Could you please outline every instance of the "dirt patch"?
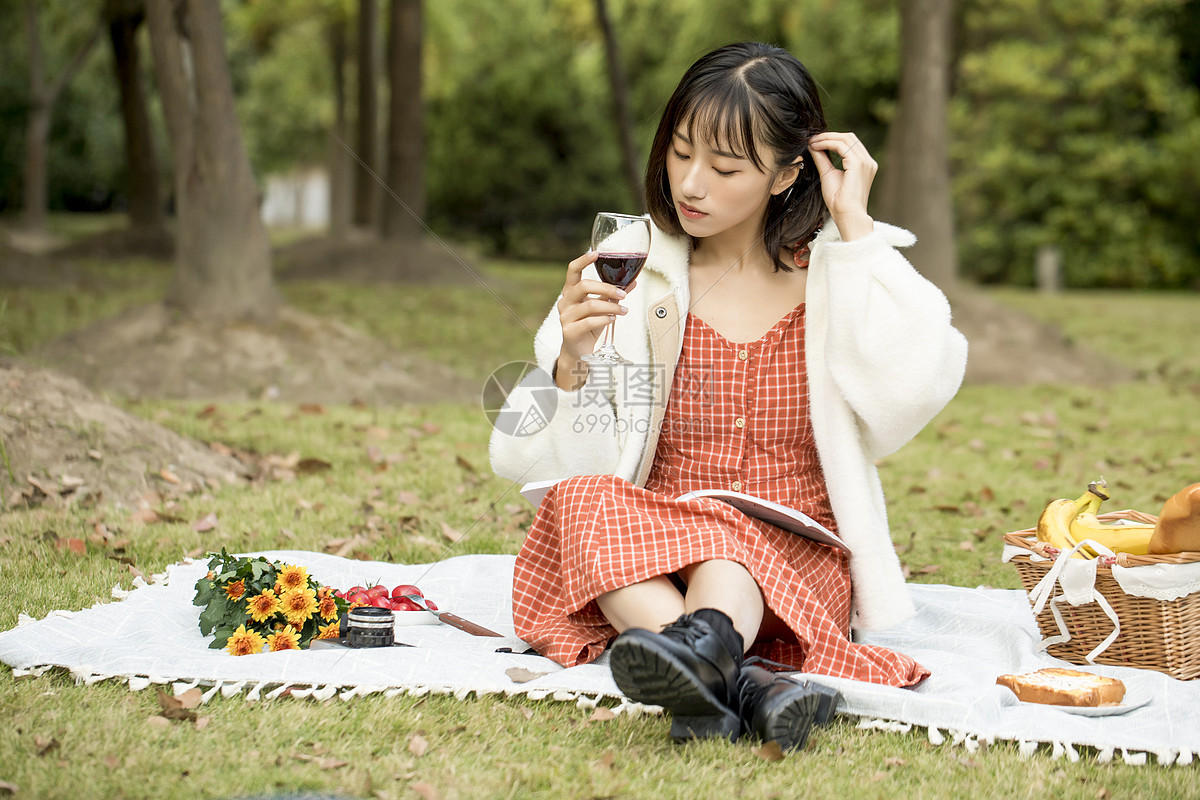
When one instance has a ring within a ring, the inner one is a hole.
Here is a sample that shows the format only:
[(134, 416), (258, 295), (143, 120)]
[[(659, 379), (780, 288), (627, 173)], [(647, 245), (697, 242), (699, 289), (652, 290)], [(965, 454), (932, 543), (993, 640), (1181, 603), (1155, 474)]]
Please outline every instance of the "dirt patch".
[(1021, 385), (1055, 383), (1082, 385), (1103, 385), (1134, 379), (1133, 371), (1070, 341), (1056, 328), (1038, 321), (1023, 313), (1004, 306), (976, 291), (962, 290), (952, 297), (955, 324), (970, 342), (970, 349), (965, 381), (975, 384)]
[(470, 402), (478, 397), (479, 387), (448, 368), (413, 355), (402, 354), (336, 320), (315, 317), (285, 306), (272, 326), (249, 323), (217, 324), (180, 316), (160, 303), (134, 310), (74, 332), (32, 352), (31, 358), (74, 376), (93, 389), (130, 398), (162, 398), (231, 401), (263, 399), (297, 403), (344, 404), (354, 402), (383, 405), (441, 402)]
[(0, 493), (6, 507), (47, 502), (114, 502), (133, 505), (145, 495), (170, 496), (236, 480), (247, 471), (239, 461), (210, 449), (151, 422), (133, 416), (102, 400), (76, 379), (6, 358), (0, 361), (0, 442), (4, 447), (4, 469), (0, 471)]
[(370, 235), (351, 231), (344, 238), (321, 237), (308, 238), (274, 249), (275, 273), (280, 280), (341, 280), (367, 283), (378, 282), (395, 282), (433, 284), (468, 284), (474, 282), (479, 269), (472, 256), (462, 249), (429, 237), (400, 241), (382, 241)]

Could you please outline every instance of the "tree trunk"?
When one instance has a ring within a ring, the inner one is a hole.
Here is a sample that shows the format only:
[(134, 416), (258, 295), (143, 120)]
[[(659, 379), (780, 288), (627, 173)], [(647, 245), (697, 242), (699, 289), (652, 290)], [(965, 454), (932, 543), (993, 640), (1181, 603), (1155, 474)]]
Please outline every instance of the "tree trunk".
[(390, 89), (388, 139), (387, 185), (391, 190), (383, 208), (383, 236), (389, 239), (403, 238), (419, 234), (422, 229), (425, 210), (423, 161), (424, 149), (421, 78), (422, 26), (422, 0), (391, 0), (388, 57), (388, 74)]
[(127, 188), (131, 228), (158, 231), (164, 227), (165, 215), (159, 182), (160, 176), (141, 72), (137, 32), (144, 20), (145, 8), (142, 2), (121, 3), (111, 0), (105, 6), (105, 15), (108, 21), (116, 75), (120, 93), (120, 104), (123, 123), (128, 181)]
[(378, 0), (359, 0), (357, 51), (357, 121), (354, 176), (354, 209), (353, 220), (356, 225), (368, 228), (376, 227), (380, 208), (379, 173), (378, 91), (379, 43), (377, 31), (379, 23)]
[(100, 36), (100, 27), (96, 28), (55, 81), (47, 86), (38, 17), (38, 0), (27, 0), (24, 4), (25, 30), (29, 51), (29, 111), (26, 128), (23, 198), (23, 227), (30, 233), (44, 232), (48, 206), (47, 173), (48, 142), (53, 109), (62, 90), (81, 67)]
[(330, 57), (333, 77), (335, 119), (329, 140), (328, 163), (330, 187), (330, 205), (329, 212), (331, 237), (343, 237), (350, 226), (351, 217), (350, 198), (351, 167), (352, 163), (345, 147), (348, 135), (345, 69), (348, 52), (346, 21), (339, 18), (331, 21), (328, 28)]
[(957, 269), (948, 151), (947, 115), (954, 0), (902, 0), (900, 4), (901, 22), (901, 60), (898, 111), (888, 135), (885, 184), (880, 189), (883, 217), (916, 233), (919, 242), (907, 253), (916, 268), (947, 293), (955, 289)]
[(176, 209), (178, 219), (176, 267), (165, 301), (193, 316), (226, 320), (241, 319), (272, 320), (280, 302), (272, 281), (270, 244), (258, 208), (258, 191), (241, 136), (236, 114), (218, 0), (147, 0), (147, 14), (159, 88), (171, 141)]
[(605, 0), (595, 0), (596, 15), (604, 39), (610, 86), (614, 110), (614, 121), (627, 183), (635, 207), (643, 211), (646, 207), (641, 182), (639, 160), (634, 142), (633, 126), (630, 110), (628, 85), (620, 58), (618, 43)]

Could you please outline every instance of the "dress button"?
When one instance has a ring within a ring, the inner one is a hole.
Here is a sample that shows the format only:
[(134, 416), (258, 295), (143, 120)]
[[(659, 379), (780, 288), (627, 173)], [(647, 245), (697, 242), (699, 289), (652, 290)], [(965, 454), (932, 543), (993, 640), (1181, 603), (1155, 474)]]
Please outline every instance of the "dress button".
[(741, 481), (733, 481), (730, 488), (734, 491), (740, 491), (742, 487)]
[(740, 417), (735, 419), (734, 423), (737, 428), (741, 429), (745, 427), (745, 419)]
[(655, 315), (660, 319), (665, 318), (667, 314), (667, 311), (665, 307), (657, 307), (655, 310)]
[(749, 354), (746, 349), (741, 349), (738, 353), (738, 358), (743, 361), (747, 360)]

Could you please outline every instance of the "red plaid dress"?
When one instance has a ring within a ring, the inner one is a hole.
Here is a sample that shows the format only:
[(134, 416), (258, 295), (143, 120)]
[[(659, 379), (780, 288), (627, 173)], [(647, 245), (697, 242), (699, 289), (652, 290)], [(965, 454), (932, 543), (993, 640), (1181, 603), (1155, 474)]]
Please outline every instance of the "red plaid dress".
[(930, 673), (912, 659), (884, 648), (850, 643), (848, 635), (852, 599), (848, 558), (844, 553), (746, 516), (724, 502), (708, 499), (679, 501), (674, 498), (691, 489), (722, 487), (762, 497), (798, 509), (836, 531), (810, 424), (804, 352), (804, 305), (799, 305), (754, 344), (730, 343), (697, 317), (689, 315), (680, 359), (651, 473), (644, 489), (612, 475), (574, 477), (556, 484), (544, 498), (514, 566), (513, 609), (516, 633), (542, 654), (568, 666), (592, 662), (616, 634), (593, 600), (606, 592), (711, 559), (733, 560), (745, 566), (760, 585), (766, 604), (791, 633), (785, 639), (756, 643), (751, 652), (810, 672), (898, 686), (915, 684)]

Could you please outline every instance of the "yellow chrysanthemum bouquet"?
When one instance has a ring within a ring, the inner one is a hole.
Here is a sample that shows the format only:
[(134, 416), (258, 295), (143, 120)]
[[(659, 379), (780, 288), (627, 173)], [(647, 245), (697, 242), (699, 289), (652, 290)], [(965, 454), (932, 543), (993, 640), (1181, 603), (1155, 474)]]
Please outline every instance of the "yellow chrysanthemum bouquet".
[(251, 558), (231, 556), (223, 548), (220, 554), (210, 553), (209, 572), (196, 583), (195, 605), (204, 607), (198, 620), (202, 635), (216, 635), (209, 648), (222, 649), (235, 655), (304, 648), (314, 639), (338, 638), (340, 618), (348, 609), (348, 602), (335, 596), (331, 588), (317, 584), (304, 567), (273, 562), (263, 557)]

